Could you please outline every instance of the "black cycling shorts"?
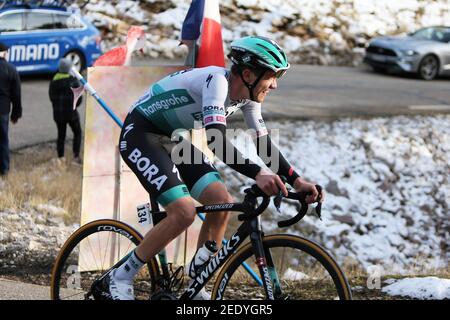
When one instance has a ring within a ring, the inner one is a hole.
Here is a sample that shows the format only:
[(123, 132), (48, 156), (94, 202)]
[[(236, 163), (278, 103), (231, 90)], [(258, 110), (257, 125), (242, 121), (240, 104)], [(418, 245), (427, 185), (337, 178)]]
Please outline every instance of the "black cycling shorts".
[[(123, 159), (129, 167), (136, 175), (143, 186), (150, 195), (156, 197), (157, 202), (164, 206), (182, 197), (190, 196), (198, 200), (203, 190), (210, 184), (214, 182), (224, 183), (215, 167), (201, 151), (185, 140), (182, 144), (178, 144), (165, 135), (154, 125), (137, 112), (133, 110), (126, 118), (120, 136), (119, 150)], [(177, 157), (175, 166), (171, 153), (173, 149)], [(180, 164), (178, 158), (187, 159)]]

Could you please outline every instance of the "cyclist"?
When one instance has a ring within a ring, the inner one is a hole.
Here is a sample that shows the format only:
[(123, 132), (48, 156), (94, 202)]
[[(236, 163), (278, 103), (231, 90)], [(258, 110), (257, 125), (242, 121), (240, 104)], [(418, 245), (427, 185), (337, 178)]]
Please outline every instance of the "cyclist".
[[(315, 185), (304, 180), (300, 177), (271, 141), (261, 115), (261, 104), (270, 91), (277, 88), (277, 81), (290, 67), (284, 52), (274, 41), (263, 37), (251, 36), (232, 41), (229, 56), (233, 64), (230, 70), (215, 66), (189, 69), (169, 75), (152, 85), (146, 94), (133, 105), (124, 123), (120, 138), (120, 148), (121, 156), (149, 193), (167, 212), (167, 217), (148, 232), (140, 245), (136, 248), (127, 261), (104, 278), (101, 291), (109, 299), (134, 299), (133, 279), (141, 267), (193, 223), (196, 214), (194, 198), (204, 205), (234, 202), (217, 171), (200, 150), (188, 143), (188, 148), (178, 148), (182, 143), (177, 145), (169, 138), (176, 129), (193, 129), (196, 120), (202, 120), (201, 124), (205, 128), (209, 147), (218, 157), (233, 169), (246, 176), (255, 180), (257, 185), (268, 195), (276, 195), (280, 190), (287, 195), (287, 190), (280, 176), (284, 176), (289, 184), (299, 191), (311, 192), (308, 203), (316, 201), (318, 194)], [(256, 131), (256, 145), (267, 147), (267, 154), (276, 155), (280, 168), (274, 173), (262, 168), (243, 156), (226, 138), (226, 117), (238, 110), (242, 110), (247, 125)], [(207, 240), (222, 241), (230, 214), (224, 211), (207, 215), (200, 231), (197, 247), (201, 247)], [(196, 162), (188, 161), (174, 164), (174, 155), (178, 153), (184, 159), (202, 159)], [(203, 289), (195, 298), (207, 300), (211, 296)]]

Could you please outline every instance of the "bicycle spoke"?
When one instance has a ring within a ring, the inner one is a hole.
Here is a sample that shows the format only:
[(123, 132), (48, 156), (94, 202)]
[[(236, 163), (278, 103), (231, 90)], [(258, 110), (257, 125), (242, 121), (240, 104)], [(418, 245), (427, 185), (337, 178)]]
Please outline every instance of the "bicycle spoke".
[(87, 238), (89, 246), (91, 250), (91, 254), (94, 259), (96, 266), (97, 270), (101, 269), (99, 268), (94, 255), (91, 244), (89, 238)]
[[(81, 259), (78, 259), (80, 260), (78, 261), (83, 260), (84, 266), (86, 266), (86, 268), (88, 268), (88, 264), (86, 262), (86, 258), (85, 260), (84, 255), (84, 254), (79, 253), (79, 258), (81, 257), (84, 257)], [(81, 264), (79, 262), (78, 266)]]
[(125, 251), (125, 255), (129, 253), (129, 249), (130, 249), (132, 243), (130, 242), (126, 250)]
[[(323, 251), (317, 251), (316, 246), (311, 244), (314, 249), (302, 250), (304, 243), (296, 237), (279, 236), (279, 242), (265, 242), (264, 248), (267, 265), (272, 282), (275, 299), (303, 300), (316, 299), (326, 300), (333, 299), (340, 294), (341, 298), (352, 298), (345, 277), (334, 263)], [(255, 268), (255, 259), (252, 248), (250, 246), (245, 252), (241, 252), (232, 260), (231, 264), (225, 266), (216, 282), (216, 298), (227, 299), (266, 299), (266, 293), (263, 287), (256, 285), (240, 265), (244, 262)], [(225, 274), (228, 282), (223, 282)]]
[(75, 296), (83, 295), (83, 297), (85, 293), (84, 292), (80, 292), (80, 293), (73, 294), (69, 296), (64, 297), (60, 300), (66, 300)]
[[(101, 252), (100, 234), (98, 232), (97, 234), (98, 250), (98, 252)], [(101, 260), (101, 254), (100, 257), (100, 261), (102, 270), (104, 269), (104, 265)]]
[(102, 262), (103, 266), (106, 259), (107, 251), (109, 250), (107, 250), (109, 246), (109, 243), (111, 235), (112, 234), (108, 233), (108, 237), (107, 244), (104, 251), (105, 251), (104, 257)]
[[(85, 235), (81, 234), (73, 238), (73, 244), (65, 247), (69, 251), (64, 254), (60, 253), (60, 258), (55, 266), (55, 280), (52, 284), (52, 298), (57, 299), (73, 299), (77, 300), (86, 298), (85, 294), (89, 293), (89, 298), (96, 298), (98, 287), (92, 288), (94, 281), (98, 279), (111, 265), (114, 265), (122, 259), (122, 253), (127, 253), (139, 244), (141, 238), (135, 237), (136, 232), (131, 227), (115, 222), (109, 223), (102, 220), (96, 224), (94, 223), (89, 227), (83, 227), (78, 230), (87, 231)], [(151, 289), (156, 287), (153, 277), (157, 273), (154, 268), (158, 265), (148, 264), (144, 268), (152, 268), (152, 272), (141, 272), (139, 277), (135, 281), (135, 292), (140, 299), (149, 299), (152, 293)], [(98, 227), (110, 226), (115, 228), (100, 228)], [(121, 231), (127, 231), (127, 235)]]
[(284, 261), (285, 263), (286, 249), (288, 248), (283, 248), (283, 252), (281, 257), (281, 261), (280, 266), (281, 264), (281, 271), (279, 272), (283, 273), (284, 271), (283, 269), (285, 265)]

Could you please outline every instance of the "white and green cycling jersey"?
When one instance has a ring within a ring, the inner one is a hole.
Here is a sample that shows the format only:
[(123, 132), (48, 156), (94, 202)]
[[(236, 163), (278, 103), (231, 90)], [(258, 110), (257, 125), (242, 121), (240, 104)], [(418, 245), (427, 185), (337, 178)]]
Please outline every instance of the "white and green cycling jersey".
[(247, 99), (231, 101), (229, 97), (229, 79), (230, 71), (221, 67), (210, 66), (203, 68), (188, 69), (171, 74), (153, 84), (149, 89), (131, 108), (130, 112), (135, 109), (163, 132), (170, 136), (175, 129), (190, 129), (202, 127), (213, 124), (226, 124), (226, 118), (240, 109), (243, 113), (247, 126), (255, 130), (258, 137), (268, 134), (261, 113), (261, 104)]

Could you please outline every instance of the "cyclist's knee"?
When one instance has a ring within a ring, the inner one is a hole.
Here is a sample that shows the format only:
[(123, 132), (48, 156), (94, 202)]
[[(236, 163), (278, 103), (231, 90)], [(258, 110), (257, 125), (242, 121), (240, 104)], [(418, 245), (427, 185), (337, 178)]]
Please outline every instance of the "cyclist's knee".
[[(218, 204), (233, 203), (234, 201), (233, 197), (231, 196), (227, 190), (221, 190), (211, 195), (210, 196), (205, 204)], [(215, 212), (207, 215), (207, 219), (209, 220), (220, 221), (220, 223), (227, 223), (230, 217), (230, 212), (228, 211), (223, 211), (221, 212)]]
[[(233, 203), (234, 201), (233, 197), (225, 190), (226, 191), (219, 192), (216, 196), (212, 197), (211, 202), (211, 204), (218, 204)], [(223, 223), (227, 223), (229, 219), (230, 215), (230, 211), (224, 211), (216, 213), (215, 213), (209, 216), (212, 217), (216, 220), (220, 220), (222, 224)]]
[(214, 204), (218, 204), (231, 203), (235, 202), (233, 198), (226, 188), (222, 183), (213, 183), (207, 187), (201, 195), (200, 202), (205, 205)]
[(169, 218), (181, 228), (184, 229), (190, 226), (194, 222), (196, 213), (195, 205), (193, 199), (190, 197), (183, 197), (169, 204), (166, 208), (167, 213)]
[(225, 190), (220, 192), (214, 197), (213, 198), (213, 202), (219, 204), (229, 203), (233, 203), (234, 201), (233, 197), (231, 195), (228, 191)]

